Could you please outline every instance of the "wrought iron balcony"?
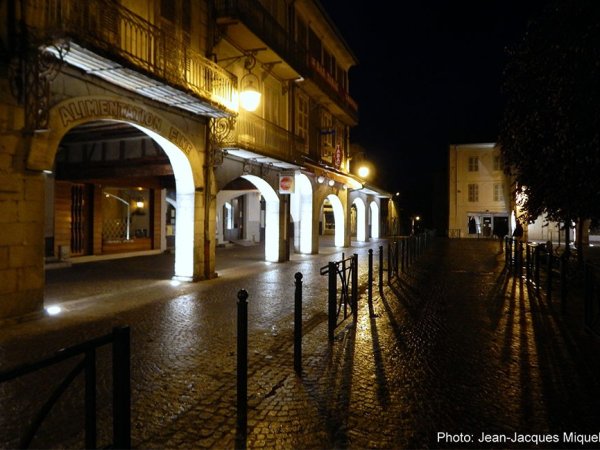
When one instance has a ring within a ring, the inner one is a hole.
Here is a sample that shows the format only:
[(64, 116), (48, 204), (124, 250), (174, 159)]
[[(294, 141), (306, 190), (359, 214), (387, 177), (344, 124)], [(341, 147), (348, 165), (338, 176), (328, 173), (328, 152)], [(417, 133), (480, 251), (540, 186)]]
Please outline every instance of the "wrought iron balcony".
[(306, 50), (297, 44), (289, 30), (285, 29), (258, 0), (215, 0), (215, 9), (217, 18), (233, 19), (237, 19), (250, 29), (254, 35), (258, 37), (271, 49), (277, 54), (298, 73), (303, 74), (307, 72), (307, 68)]
[(241, 111), (237, 118), (235, 126), (228, 138), (223, 144), (228, 153), (248, 159), (253, 159), (259, 162), (270, 162), (277, 166), (282, 167), (301, 166), (306, 153), (304, 140), (283, 128), (252, 113)]
[(313, 83), (317, 88), (334, 101), (340, 111), (348, 115), (354, 121), (358, 121), (358, 108), (356, 102), (350, 97), (348, 93), (325, 69), (317, 60), (310, 56), (306, 48), (294, 40), (292, 31), (284, 28), (258, 0), (216, 0), (216, 17), (222, 19), (226, 25), (232, 20), (239, 20), (257, 37), (262, 41), (299, 74), (306, 80)]
[(28, 0), (25, 4), (25, 17), (30, 43), (52, 53), (69, 63), (114, 83), (145, 96), (194, 113), (215, 117), (222, 117), (234, 114), (237, 107), (237, 78), (165, 30), (153, 24), (112, 0)]

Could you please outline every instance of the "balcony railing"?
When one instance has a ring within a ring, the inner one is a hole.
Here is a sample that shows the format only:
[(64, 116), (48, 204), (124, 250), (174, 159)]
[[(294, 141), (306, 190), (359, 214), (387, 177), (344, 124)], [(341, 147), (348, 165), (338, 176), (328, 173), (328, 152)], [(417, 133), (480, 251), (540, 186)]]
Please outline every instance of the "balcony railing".
[(257, 36), (261, 39), (299, 73), (304, 77), (312, 80), (326, 93), (351, 115), (356, 118), (358, 113), (357, 103), (351, 98), (346, 90), (332, 77), (318, 61), (309, 55), (305, 48), (295, 41), (291, 32), (279, 24), (258, 0), (216, 0), (216, 11), (217, 17), (237, 18), (241, 21)]
[(309, 67), (313, 70), (315, 82), (317, 82), (324, 91), (329, 93), (331, 97), (337, 100), (339, 104), (344, 106), (346, 110), (354, 116), (358, 115), (358, 107), (355, 101), (351, 98), (349, 94), (325, 69), (320, 62), (313, 57), (309, 56)]
[[(64, 39), (104, 58), (139, 72), (143, 75), (173, 87), (197, 99), (218, 111), (229, 112), (236, 110), (235, 100), (237, 96), (237, 78), (190, 47), (167, 31), (151, 23), (114, 1), (108, 0), (27, 0), (25, 18), (30, 34), (34, 37), (36, 45), (49, 46)], [(147, 86), (137, 86), (140, 93), (149, 97), (160, 96), (161, 85), (154, 82), (153, 93), (145, 92)], [(135, 86), (135, 73), (130, 79), (123, 82)], [(163, 93), (163, 101), (168, 97)]]
[(246, 149), (260, 154), (263, 156), (270, 157), (292, 163), (299, 163), (302, 159), (302, 155), (306, 154), (304, 140), (281, 127), (254, 114), (246, 112), (241, 112), (237, 118), (236, 124), (233, 131), (225, 145), (225, 147)]
[(215, 0), (216, 17), (226, 17), (237, 18), (241, 21), (257, 36), (262, 40), (300, 74), (305, 74), (307, 71), (306, 51), (296, 43), (290, 32), (283, 27), (258, 0)]

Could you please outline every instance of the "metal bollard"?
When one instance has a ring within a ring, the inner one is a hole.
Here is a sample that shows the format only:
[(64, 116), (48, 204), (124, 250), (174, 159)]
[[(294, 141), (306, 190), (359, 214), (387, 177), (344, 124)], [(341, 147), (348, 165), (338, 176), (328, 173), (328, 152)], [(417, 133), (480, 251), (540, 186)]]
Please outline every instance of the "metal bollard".
[(551, 304), (552, 302), (552, 293), (553, 271), (553, 259), (554, 257), (552, 251), (548, 251), (547, 272), (547, 288), (546, 292), (547, 298), (548, 303)]
[(536, 292), (539, 292), (540, 274), (540, 259), (541, 249), (540, 245), (535, 246), (534, 261), (535, 261), (534, 268), (534, 273), (536, 289)]
[(378, 286), (380, 294), (382, 295), (383, 293), (383, 267), (384, 257), (383, 246), (379, 246), (379, 276), (378, 280), (379, 284)]
[(337, 321), (336, 312), (337, 288), (337, 271), (335, 262), (329, 262), (328, 265), (328, 337), (329, 341), (334, 341), (334, 333)]
[(392, 284), (391, 283), (392, 275), (392, 256), (391, 245), (392, 244), (388, 243), (387, 266), (388, 268), (387, 274), (388, 272), (388, 285)]
[(568, 257), (563, 254), (560, 259), (560, 287), (561, 313), (564, 314), (566, 313), (567, 302), (568, 282), (567, 278), (568, 266)]
[(358, 254), (354, 253), (352, 260), (352, 268), (351, 291), (354, 313), (354, 320), (358, 319), (357, 318), (358, 310)]
[(297, 374), (301, 374), (302, 370), (302, 281), (303, 275), (299, 271), (295, 275), (295, 291), (294, 314), (294, 369)]
[(395, 258), (394, 265), (395, 275), (398, 276), (399, 274), (400, 255), (399, 250), (400, 250), (399, 243), (396, 239), (394, 242), (395, 252)]
[(237, 431), (236, 440), (239, 447), (245, 447), (247, 432), (247, 395), (248, 361), (248, 294), (246, 290), (242, 289), (237, 294), (237, 358)]
[(368, 299), (370, 305), (372, 301), (372, 295), (373, 273), (373, 250), (369, 248), (368, 253)]

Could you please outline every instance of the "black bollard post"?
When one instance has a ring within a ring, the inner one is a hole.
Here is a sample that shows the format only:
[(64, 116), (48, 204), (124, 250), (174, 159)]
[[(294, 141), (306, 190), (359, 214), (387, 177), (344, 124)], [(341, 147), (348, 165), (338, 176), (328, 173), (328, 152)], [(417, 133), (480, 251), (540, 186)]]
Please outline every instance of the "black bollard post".
[(337, 271), (335, 262), (329, 262), (328, 265), (328, 338), (330, 342), (334, 340), (334, 333), (337, 321), (336, 312), (337, 288), (337, 275), (336, 271)]
[(294, 369), (297, 374), (300, 375), (302, 371), (302, 279), (303, 275), (299, 271), (295, 275), (295, 292), (294, 315)]
[(562, 254), (560, 260), (560, 281), (561, 309), (561, 313), (564, 314), (566, 313), (567, 303), (568, 281), (567, 277), (568, 269), (568, 255)]
[(553, 272), (553, 258), (554, 258), (552, 250), (548, 250), (547, 273), (547, 288), (546, 290), (547, 300), (550, 305), (552, 302), (552, 294)]
[(238, 308), (237, 313), (237, 431), (236, 440), (237, 448), (246, 448), (247, 426), (247, 393), (248, 359), (248, 294), (246, 290), (242, 289), (237, 294), (238, 299), (237, 304)]
[(358, 300), (358, 254), (354, 253), (352, 259), (352, 272), (351, 281), (352, 285), (351, 287), (353, 307), (354, 316), (354, 320), (358, 319), (357, 318)]
[(384, 257), (383, 246), (379, 246), (379, 273), (378, 284), (380, 295), (384, 294), (383, 293), (383, 267)]
[(392, 284), (391, 283), (392, 273), (392, 251), (391, 243), (388, 243), (387, 263), (388, 271), (387, 270), (388, 276), (388, 285)]
[(525, 245), (525, 276), (528, 283), (531, 282), (531, 244), (530, 246), (528, 241)]
[(534, 275), (536, 287), (536, 292), (539, 292), (540, 274), (540, 261), (541, 247), (539, 244), (535, 247), (534, 258)]
[(399, 251), (400, 249), (398, 239), (394, 241), (395, 255), (394, 268), (394, 272), (396, 276), (399, 276), (399, 268), (400, 260), (399, 262), (400, 255)]
[(370, 305), (372, 302), (372, 295), (373, 273), (373, 250), (369, 248), (368, 253), (368, 301)]

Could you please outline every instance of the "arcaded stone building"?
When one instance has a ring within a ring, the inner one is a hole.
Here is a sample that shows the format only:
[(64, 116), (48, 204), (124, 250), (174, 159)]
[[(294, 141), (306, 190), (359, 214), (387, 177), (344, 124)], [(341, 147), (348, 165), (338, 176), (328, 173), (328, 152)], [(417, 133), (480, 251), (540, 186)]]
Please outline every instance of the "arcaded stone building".
[[(351, 172), (349, 132), (358, 122), (358, 107), (350, 95), (348, 72), (358, 61), (317, 0), (277, 1), (255, 0), (87, 0), (18, 0), (2, 3), (0, 33), (0, 298), (0, 320), (43, 312), (45, 267), (56, 260), (73, 264), (91, 260), (174, 251), (173, 278), (192, 281), (215, 277), (216, 245), (242, 240), (264, 245), (266, 261), (286, 261), (290, 252), (317, 253), (321, 234), (334, 233), (337, 246), (348, 246), (352, 240), (378, 237), (380, 227), (393, 220), (397, 213), (387, 193), (365, 188), (364, 181)], [(253, 112), (239, 105), (244, 96), (253, 91), (261, 96)]]

